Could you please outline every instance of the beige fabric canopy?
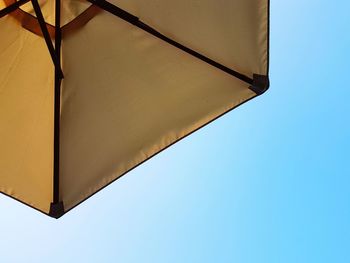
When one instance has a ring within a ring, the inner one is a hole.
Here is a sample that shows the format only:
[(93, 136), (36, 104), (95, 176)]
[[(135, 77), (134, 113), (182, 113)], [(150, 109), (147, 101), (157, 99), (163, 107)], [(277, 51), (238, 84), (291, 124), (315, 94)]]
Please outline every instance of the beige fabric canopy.
[(241, 104), (265, 92), (268, 88), (269, 8), (268, 0), (99, 0), (0, 0), (0, 191), (53, 217), (58, 218), (90, 196), (163, 149)]

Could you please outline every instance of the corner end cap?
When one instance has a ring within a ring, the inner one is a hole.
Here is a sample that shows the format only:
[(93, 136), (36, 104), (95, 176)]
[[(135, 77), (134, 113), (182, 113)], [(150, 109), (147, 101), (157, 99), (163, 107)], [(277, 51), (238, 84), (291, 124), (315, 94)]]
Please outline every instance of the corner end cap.
[(64, 210), (64, 206), (62, 201), (58, 203), (51, 203), (50, 208), (49, 214), (48, 214), (49, 216), (54, 218), (57, 219), (61, 217), (65, 213)]
[(256, 93), (258, 95), (260, 95), (266, 92), (268, 89), (270, 85), (269, 77), (265, 75), (253, 74), (253, 82), (251, 86), (250, 85), (250, 89)]

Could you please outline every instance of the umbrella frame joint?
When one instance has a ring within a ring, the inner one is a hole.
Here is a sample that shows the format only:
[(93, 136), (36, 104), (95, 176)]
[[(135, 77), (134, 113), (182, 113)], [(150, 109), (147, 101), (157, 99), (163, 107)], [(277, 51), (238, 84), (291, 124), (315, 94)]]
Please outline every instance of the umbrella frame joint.
[(46, 23), (39, 4), (37, 0), (31, 0), (32, 4), (34, 10), (40, 26), (42, 33), (48, 48), (50, 54), (54, 65), (56, 70), (57, 70), (60, 77), (60, 78), (64, 78), (63, 72), (60, 66), (60, 62), (58, 57), (57, 57), (55, 48), (51, 40), (50, 35), (46, 26)]
[(258, 95), (260, 95), (266, 92), (268, 89), (270, 85), (269, 77), (265, 75), (255, 74), (253, 76), (253, 82), (251, 86), (250, 85), (250, 89), (256, 93)]
[(64, 215), (65, 211), (64, 210), (64, 205), (62, 201), (61, 202), (55, 203), (51, 203), (50, 208), (49, 214), (48, 214), (49, 216), (57, 219)]

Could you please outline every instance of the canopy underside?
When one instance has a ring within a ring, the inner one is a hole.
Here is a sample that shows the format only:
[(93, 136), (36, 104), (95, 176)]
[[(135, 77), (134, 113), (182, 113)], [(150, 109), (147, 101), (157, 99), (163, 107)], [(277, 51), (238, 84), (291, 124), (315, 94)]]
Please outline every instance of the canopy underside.
[[(63, 203), (66, 212), (105, 186), (163, 149), (246, 101), (256, 96), (249, 84), (220, 68), (152, 33), (154, 29), (161, 34), (229, 70), (234, 70), (252, 79), (254, 74), (268, 76), (268, 0), (229, 0), (180, 1), (160, 0), (145, 1), (137, 0), (111, 0), (110, 3), (139, 18), (141, 27), (83, 0), (69, 0), (61, 3), (61, 26), (62, 32), (60, 62), (64, 77), (60, 86), (60, 117), (59, 148), (53, 148), (54, 112), (55, 70), (37, 22), (31, 25), (37, 27), (37, 32), (28, 29), (28, 24), (13, 13), (0, 19), (0, 139), (0, 182), (1, 191), (48, 214), (53, 198), (53, 152), (59, 150), (59, 198)], [(38, 1), (52, 38), (55, 39), (55, 0)], [(34, 13), (30, 2), (20, 8), (33, 17)], [(0, 0), (0, 9), (9, 5), (12, 0)]]

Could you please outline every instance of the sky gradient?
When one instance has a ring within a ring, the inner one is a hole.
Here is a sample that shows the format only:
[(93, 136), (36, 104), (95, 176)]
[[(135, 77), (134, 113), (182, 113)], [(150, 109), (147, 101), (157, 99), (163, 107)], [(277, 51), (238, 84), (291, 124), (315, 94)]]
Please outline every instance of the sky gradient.
[(54, 220), (0, 194), (0, 262), (12, 263), (63, 262), (188, 263), (192, 262), (283, 263), (350, 263), (350, 116), (350, 83), (349, 79), (350, 43), (350, 1), (301, 0), (287, 1), (271, 0), (271, 41), (270, 90), (262, 96), (247, 103), (178, 143), (131, 172), (58, 220)]

